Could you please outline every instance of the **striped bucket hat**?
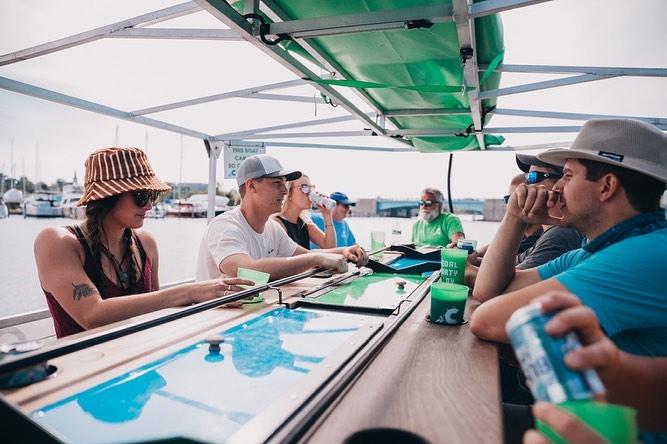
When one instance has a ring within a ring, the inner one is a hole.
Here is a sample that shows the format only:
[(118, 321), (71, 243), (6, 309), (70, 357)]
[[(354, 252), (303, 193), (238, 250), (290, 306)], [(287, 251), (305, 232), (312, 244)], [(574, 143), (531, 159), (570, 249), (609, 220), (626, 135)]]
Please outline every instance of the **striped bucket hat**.
[(147, 191), (167, 192), (171, 189), (169, 185), (157, 179), (144, 151), (138, 148), (120, 148), (115, 147), (96, 150), (85, 160), (85, 167), (84, 194), (78, 202), (78, 206), (83, 206), (90, 202), (121, 194), (126, 192)]

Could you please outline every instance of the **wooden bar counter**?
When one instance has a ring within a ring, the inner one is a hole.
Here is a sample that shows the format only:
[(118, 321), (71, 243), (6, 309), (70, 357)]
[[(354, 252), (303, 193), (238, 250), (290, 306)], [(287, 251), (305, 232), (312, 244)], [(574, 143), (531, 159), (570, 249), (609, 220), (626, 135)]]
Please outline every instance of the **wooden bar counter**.
[[(314, 429), (306, 440), (312, 443), (342, 442), (346, 437), (360, 430), (374, 428), (398, 428), (415, 433), (432, 443), (498, 443), (502, 441), (501, 409), (497, 350), (495, 345), (478, 340), (469, 330), (468, 325), (457, 327), (440, 326), (424, 320), (430, 309), (428, 294), (370, 365)], [(471, 309), (478, 304), (469, 300), (465, 318), (469, 319)]]

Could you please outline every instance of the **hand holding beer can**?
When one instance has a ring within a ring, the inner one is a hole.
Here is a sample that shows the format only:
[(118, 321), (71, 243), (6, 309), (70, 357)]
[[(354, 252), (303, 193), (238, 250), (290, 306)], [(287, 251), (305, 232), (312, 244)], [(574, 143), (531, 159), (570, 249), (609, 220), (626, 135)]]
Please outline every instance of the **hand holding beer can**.
[(569, 368), (565, 363), (564, 358), (567, 353), (582, 347), (578, 338), (573, 331), (561, 337), (553, 337), (546, 333), (545, 325), (555, 315), (551, 313), (542, 313), (541, 303), (532, 303), (515, 311), (508, 321), (505, 328), (533, 395), (537, 401), (546, 401), (554, 404), (558, 404), (566, 401), (585, 400), (590, 400), (604, 393), (604, 387), (596, 372), (592, 370), (576, 371)]

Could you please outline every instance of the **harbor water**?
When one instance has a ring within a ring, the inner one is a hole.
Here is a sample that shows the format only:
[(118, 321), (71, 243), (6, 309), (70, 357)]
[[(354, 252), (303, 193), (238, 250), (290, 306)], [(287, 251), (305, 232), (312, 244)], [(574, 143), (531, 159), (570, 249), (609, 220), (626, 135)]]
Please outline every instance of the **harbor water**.
[[(53, 219), (24, 218), (19, 215), (0, 220), (0, 317), (46, 308), (46, 303), (44, 295), (40, 288), (33, 253), (33, 242), (40, 229), (51, 226), (62, 226), (75, 223), (72, 219), (57, 218)], [(159, 271), (161, 284), (193, 277), (200, 240), (206, 225), (206, 219), (165, 218), (163, 219), (146, 219), (144, 227), (154, 235), (157, 241), (160, 257)], [(370, 231), (385, 231), (387, 242), (409, 242), (411, 234), (411, 229), (414, 219), (396, 218), (371, 218), (351, 217), (347, 219), (357, 239), (358, 243), (365, 247), (370, 247)], [(480, 245), (488, 243), (498, 226), (498, 222), (474, 221), (469, 215), (462, 215), (462, 219), (467, 238), (478, 240)]]

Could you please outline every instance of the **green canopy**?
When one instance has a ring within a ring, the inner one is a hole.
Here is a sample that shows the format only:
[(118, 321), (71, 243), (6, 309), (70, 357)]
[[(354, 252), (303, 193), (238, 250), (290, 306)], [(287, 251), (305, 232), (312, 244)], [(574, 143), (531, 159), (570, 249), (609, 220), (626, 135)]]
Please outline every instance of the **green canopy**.
[[(335, 60), (346, 73), (349, 80), (324, 80), (318, 82), (363, 89), (386, 112), (401, 109), (435, 109), (444, 108), (470, 111), (470, 106), (464, 87), (464, 77), (456, 26), (454, 22), (434, 23), (430, 28), (401, 29), (322, 36), (313, 38), (331, 59)], [(451, 0), (318, 0), (274, 0), (274, 4), (281, 8), (292, 20), (307, 19), (424, 6), (451, 4)], [(457, 135), (442, 135), (430, 137), (413, 137), (412, 142), (419, 151), (430, 152), (479, 149), (477, 138), (468, 129), (474, 123), (470, 114), (414, 116), (393, 117), (392, 121), (401, 129), (446, 129), (457, 130)], [(480, 75), (480, 90), (497, 89), (501, 74), (493, 71), (493, 67), (502, 61), (503, 51), (502, 25), (498, 14), (475, 19), (476, 56), (479, 64), (489, 64), (491, 68)], [(306, 54), (297, 41), (280, 42), (284, 48), (302, 55)], [(495, 105), (495, 98), (481, 101), (485, 125), (490, 116), (485, 113)], [(486, 145), (500, 145), (504, 140), (502, 136), (484, 135)]]

